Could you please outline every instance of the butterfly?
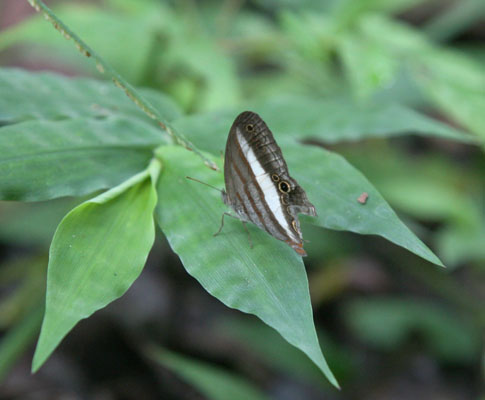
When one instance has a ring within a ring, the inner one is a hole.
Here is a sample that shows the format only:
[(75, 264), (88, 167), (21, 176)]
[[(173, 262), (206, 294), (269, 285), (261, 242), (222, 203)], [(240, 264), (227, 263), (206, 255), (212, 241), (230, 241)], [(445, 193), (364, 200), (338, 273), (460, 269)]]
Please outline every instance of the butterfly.
[[(289, 175), (288, 168), (280, 148), (276, 142), (271, 131), (261, 117), (254, 112), (246, 111), (237, 116), (229, 132), (225, 150), (224, 170), (225, 188), (222, 192), (222, 199), (225, 204), (232, 208), (242, 222), (251, 222), (277, 239), (283, 241), (293, 248), (300, 256), (307, 256), (303, 247), (303, 240), (298, 217), (299, 213), (313, 216), (317, 215), (314, 205), (310, 203), (305, 192), (293, 177)], [(224, 212), (218, 234), (222, 229), (225, 215), (234, 216)]]

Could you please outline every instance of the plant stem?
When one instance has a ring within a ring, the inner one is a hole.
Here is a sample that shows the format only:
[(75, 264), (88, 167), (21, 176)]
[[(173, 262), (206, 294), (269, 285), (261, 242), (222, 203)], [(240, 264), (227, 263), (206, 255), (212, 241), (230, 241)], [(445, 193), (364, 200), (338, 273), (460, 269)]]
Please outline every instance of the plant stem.
[(84, 56), (93, 58), (96, 63), (96, 67), (100, 73), (106, 74), (114, 83), (118, 87), (122, 89), (129, 98), (138, 107), (149, 117), (157, 122), (160, 128), (168, 134), (173, 140), (177, 144), (197, 154), (204, 161), (205, 165), (214, 170), (218, 170), (218, 166), (206, 157), (188, 140), (180, 133), (175, 131), (167, 122), (163, 120), (157, 110), (145, 99), (112, 67), (105, 61), (81, 39), (72, 31), (44, 4), (42, 0), (27, 0), (37, 12), (41, 12), (46, 20), (50, 22), (67, 40), (72, 39), (78, 49)]

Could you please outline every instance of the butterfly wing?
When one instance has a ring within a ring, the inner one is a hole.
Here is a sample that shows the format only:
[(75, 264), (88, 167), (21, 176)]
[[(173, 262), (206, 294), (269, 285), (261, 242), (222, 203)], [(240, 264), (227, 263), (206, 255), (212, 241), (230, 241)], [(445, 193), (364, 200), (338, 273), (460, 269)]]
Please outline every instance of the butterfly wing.
[(242, 221), (251, 221), (262, 229), (267, 230), (263, 222), (262, 214), (256, 204), (255, 199), (256, 189), (252, 182), (254, 178), (246, 157), (241, 148), (238, 138), (237, 129), (237, 125), (233, 124), (230, 131), (226, 145), (224, 169), (225, 184), (227, 193), (227, 199), (226, 203), (231, 206), (238, 215)]
[(273, 135), (263, 120), (256, 114), (252, 112), (243, 112), (236, 119), (231, 128), (226, 146), (224, 171), (226, 188), (227, 193), (225, 202), (233, 208), (242, 220), (252, 222), (278, 239), (286, 242), (300, 254), (305, 255), (302, 244), (302, 238), (297, 213), (304, 213), (310, 215), (316, 215), (315, 208), (308, 200), (304, 191), (293, 178), (289, 176), (288, 169), (280, 148), (275, 141)]

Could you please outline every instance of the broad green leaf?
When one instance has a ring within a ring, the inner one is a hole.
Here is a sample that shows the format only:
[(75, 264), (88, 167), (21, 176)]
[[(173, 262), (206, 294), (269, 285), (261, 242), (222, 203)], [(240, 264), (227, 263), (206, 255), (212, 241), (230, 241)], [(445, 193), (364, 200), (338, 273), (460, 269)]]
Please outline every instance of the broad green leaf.
[[(475, 225), (480, 219), (479, 193), (482, 176), (461, 163), (457, 163), (445, 156), (439, 152), (433, 153), (428, 151), (419, 156), (387, 147), (377, 148), (370, 142), (368, 146), (361, 146), (357, 149), (344, 149), (344, 155), (347, 160), (365, 174), (394, 208), (420, 220), (450, 223), (470, 226)], [(379, 157), (369, 157), (369, 152), (379, 152)]]
[(257, 316), (280, 333), (287, 341), (308, 355), (336, 387), (337, 383), (321, 352), (314, 326), (307, 279), (302, 260), (290, 247), (252, 225), (248, 226), (254, 247), (250, 248), (247, 235), (239, 221), (226, 217), (224, 229), (219, 236), (213, 237), (220, 224), (222, 213), (227, 210), (217, 192), (201, 184), (185, 179), (189, 175), (216, 186), (222, 187), (223, 175), (207, 169), (194, 154), (177, 147), (161, 147), (156, 151), (164, 167), (156, 189), (160, 200), (156, 209), (156, 219), (174, 251), (178, 254), (188, 272), (198, 280), (207, 291), (228, 306)]
[[(114, 83), (85, 78), (70, 78), (51, 73), (36, 73), (25, 71), (20, 69), (0, 68), (0, 124), (16, 122), (33, 119), (48, 119), (55, 120), (84, 117), (95, 118), (102, 118), (117, 115), (125, 117), (136, 117), (148, 121), (147, 116), (133, 104), (122, 90), (116, 87)], [(169, 121), (180, 116), (180, 112), (176, 105), (170, 99), (159, 92), (147, 89), (140, 89), (141, 94), (157, 109), (164, 120)], [(163, 131), (159, 131), (159, 135), (163, 135)]]
[(173, 371), (187, 382), (195, 387), (205, 396), (211, 400), (264, 400), (269, 398), (255, 386), (244, 378), (233, 373), (230, 373), (221, 368), (171, 352), (162, 348), (150, 346), (145, 352), (148, 356), (167, 368)]
[(39, 331), (42, 319), (43, 311), (43, 307), (37, 306), (3, 336), (0, 342), (0, 383), (4, 380), (10, 369), (13, 365), (33, 343)]
[[(405, 248), (429, 261), (438, 265), (442, 265), (441, 261), (402, 223), (392, 209), (368, 180), (341, 157), (331, 152), (309, 146), (301, 146), (284, 135), (298, 128), (292, 124), (291, 117), (283, 112), (278, 120), (275, 115), (269, 113), (266, 120), (266, 114), (262, 115), (269, 125), (273, 129), (272, 120), (277, 127), (273, 130), (281, 147), (290, 167), (290, 171), (301, 185), (305, 188), (316, 208), (319, 215), (314, 223), (330, 229), (345, 230), (363, 234), (374, 234), (379, 235), (396, 244)], [(197, 124), (194, 120), (189, 118), (176, 122), (179, 129), (201, 148), (216, 152), (221, 149), (224, 142), (222, 127), (231, 125), (227, 123), (227, 116), (220, 117), (212, 115), (211, 122)], [(364, 205), (358, 203), (357, 198), (365, 191), (369, 194), (369, 201)], [(210, 131), (219, 138), (210, 142), (206, 139)], [(283, 131), (282, 141), (277, 135)], [(214, 130), (209, 131), (212, 125)]]
[[(435, 264), (442, 265), (438, 258), (401, 222), (392, 209), (367, 179), (341, 157), (325, 150), (297, 144), (285, 137), (281, 141), (277, 138), (290, 167), (290, 171), (301, 185), (305, 188), (316, 208), (319, 215), (315, 223), (319, 225), (330, 229), (345, 230), (363, 234), (377, 234), (401, 246)], [(205, 136), (204, 128), (209, 129), (210, 123), (190, 127), (188, 123), (183, 128), (183, 132), (200, 147), (214, 151), (224, 143), (222, 138), (209, 143)], [(222, 130), (217, 130), (218, 126), (226, 125), (224, 118), (218, 119), (213, 117), (216, 136), (222, 136)], [(364, 205), (358, 203), (357, 198), (365, 191), (369, 194), (369, 201)], [(280, 127), (287, 132), (291, 131), (291, 126), (283, 127), (283, 122), (275, 120)], [(190, 132), (198, 132), (196, 137), (192, 136)], [(188, 118), (183, 123), (192, 122)], [(272, 127), (268, 118), (267, 123)]]
[(376, 186), (390, 204), (396, 209), (422, 221), (440, 222), (444, 225), (434, 237), (437, 253), (448, 267), (455, 267), (467, 261), (480, 261), (485, 258), (485, 249), (483, 245), (485, 237), (484, 222), (482, 209), (483, 189), (483, 176), (479, 170), (474, 170), (463, 164), (459, 164), (440, 154), (425, 153), (419, 157), (386, 148), (379, 149), (380, 158), (368, 158), (369, 151), (376, 151), (375, 147), (367, 147), (345, 151), (345, 157), (363, 172)]
[(159, 170), (159, 163), (151, 163), (150, 168), (126, 181), (122, 184), (78, 206), (67, 215), (60, 224), (54, 236), (50, 250), (47, 282), (46, 307), (43, 323), (31, 370), (36, 371), (45, 361), (68, 332), (80, 321), (124, 294), (141, 272), (153, 243), (155, 234), (153, 212), (157, 199), (153, 183)]
[(376, 298), (354, 301), (345, 308), (343, 313), (345, 320), (356, 336), (369, 345), (388, 350), (403, 345), (406, 339), (414, 332), (418, 332), (427, 347), (445, 361), (468, 363), (479, 358), (480, 338), (481, 334), (478, 328), (472, 325), (462, 317), (438, 305), (428, 301), (404, 298)]
[(97, 190), (114, 186), (138, 172), (146, 168), (152, 155), (152, 149), (161, 143), (163, 139), (158, 129), (139, 120), (121, 118), (112, 116), (107, 118), (97, 119), (80, 118), (55, 121), (42, 120), (31, 121), (0, 127), (0, 177), (0, 198), (8, 200), (39, 201), (64, 196), (77, 196), (87, 194)]
[[(357, 233), (378, 235), (441, 267), (441, 262), (427, 246), (405, 225), (400, 220), (392, 209), (370, 182), (357, 170), (353, 167), (342, 157), (329, 151), (311, 146), (305, 146), (290, 143), (285, 145), (281, 143), (286, 160), (293, 176), (306, 191), (309, 198), (316, 207), (318, 215), (314, 223), (326, 228), (338, 230), (345, 230)], [(365, 191), (369, 197), (365, 204), (358, 203), (357, 199)]]
[[(328, 143), (362, 140), (367, 138), (392, 137), (411, 133), (426, 136), (438, 137), (466, 142), (474, 142), (474, 138), (466, 134), (404, 106), (391, 103), (378, 103), (366, 105), (360, 105), (348, 99), (341, 99), (319, 100), (306, 97), (279, 97), (261, 104), (253, 104), (251, 110), (259, 113), (279, 140), (283, 137), (290, 137), (296, 139), (318, 139)], [(183, 133), (195, 144), (200, 148), (217, 153), (224, 149), (224, 144), (231, 126), (234, 119), (241, 110), (230, 110), (221, 112), (198, 114), (177, 119), (173, 123), (176, 129)]]
[(358, 104), (348, 99), (338, 99), (318, 100), (302, 97), (287, 98), (281, 97), (259, 107), (262, 116), (274, 132), (296, 139), (316, 138), (331, 143), (342, 141), (352, 141), (370, 138), (378, 138), (400, 136), (407, 134), (435, 137), (473, 143), (474, 139), (465, 133), (440, 122), (407, 107), (394, 103), (380, 103)]
[[(375, 188), (367, 181), (365, 177), (339, 156), (321, 149), (302, 147), (288, 138), (292, 131), (295, 138), (311, 134), (306, 129), (310, 126), (310, 132), (318, 131), (315, 127), (319, 121), (314, 118), (302, 123), (302, 128), (298, 132), (298, 125), (292, 121), (294, 114), (280, 107), (280, 118), (276, 116), (276, 106), (273, 113), (260, 113), (276, 135), (276, 139), (283, 148), (283, 153), (289, 162), (290, 171), (309, 194), (313, 193), (310, 199), (315, 205), (319, 214), (316, 224), (330, 229), (345, 230), (363, 234), (377, 234), (438, 265), (442, 265), (441, 261), (403, 224)], [(174, 125), (200, 147), (215, 153), (222, 150), (227, 134), (226, 130), (234, 116), (226, 113), (191, 117), (176, 121)], [(363, 206), (356, 200), (363, 192), (367, 192), (372, 200)], [(214, 140), (209, 141), (210, 134)], [(307, 102), (309, 108), (311, 103)], [(281, 132), (283, 137), (279, 138)]]

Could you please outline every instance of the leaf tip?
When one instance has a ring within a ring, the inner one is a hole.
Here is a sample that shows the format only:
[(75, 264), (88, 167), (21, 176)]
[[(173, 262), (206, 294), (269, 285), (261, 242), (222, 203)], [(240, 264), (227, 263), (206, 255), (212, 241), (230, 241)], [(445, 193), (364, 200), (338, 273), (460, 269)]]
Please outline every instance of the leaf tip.
[(337, 390), (341, 391), (341, 387), (336, 378), (328, 366), (327, 364), (327, 368), (323, 369), (322, 370), (322, 371), (332, 386), (334, 386)]
[(447, 268), (440, 259), (440, 258), (433, 253), (431, 253), (432, 257), (426, 258), (428, 261), (436, 265), (445, 269)]
[(46, 357), (42, 358), (39, 356), (38, 347), (37, 347), (34, 354), (32, 362), (31, 371), (32, 374), (35, 374), (43, 364), (45, 362), (45, 358)]
[(332, 375), (333, 376), (329, 376), (328, 378), (330, 382), (337, 390), (341, 391), (341, 387), (335, 377)]
[(36, 346), (32, 362), (31, 371), (32, 374), (36, 373), (39, 370), (54, 351), (58, 344), (59, 344), (60, 340), (54, 339), (54, 342), (49, 339), (45, 332), (46, 330), (46, 319), (44, 315), (44, 318), (41, 330)]

